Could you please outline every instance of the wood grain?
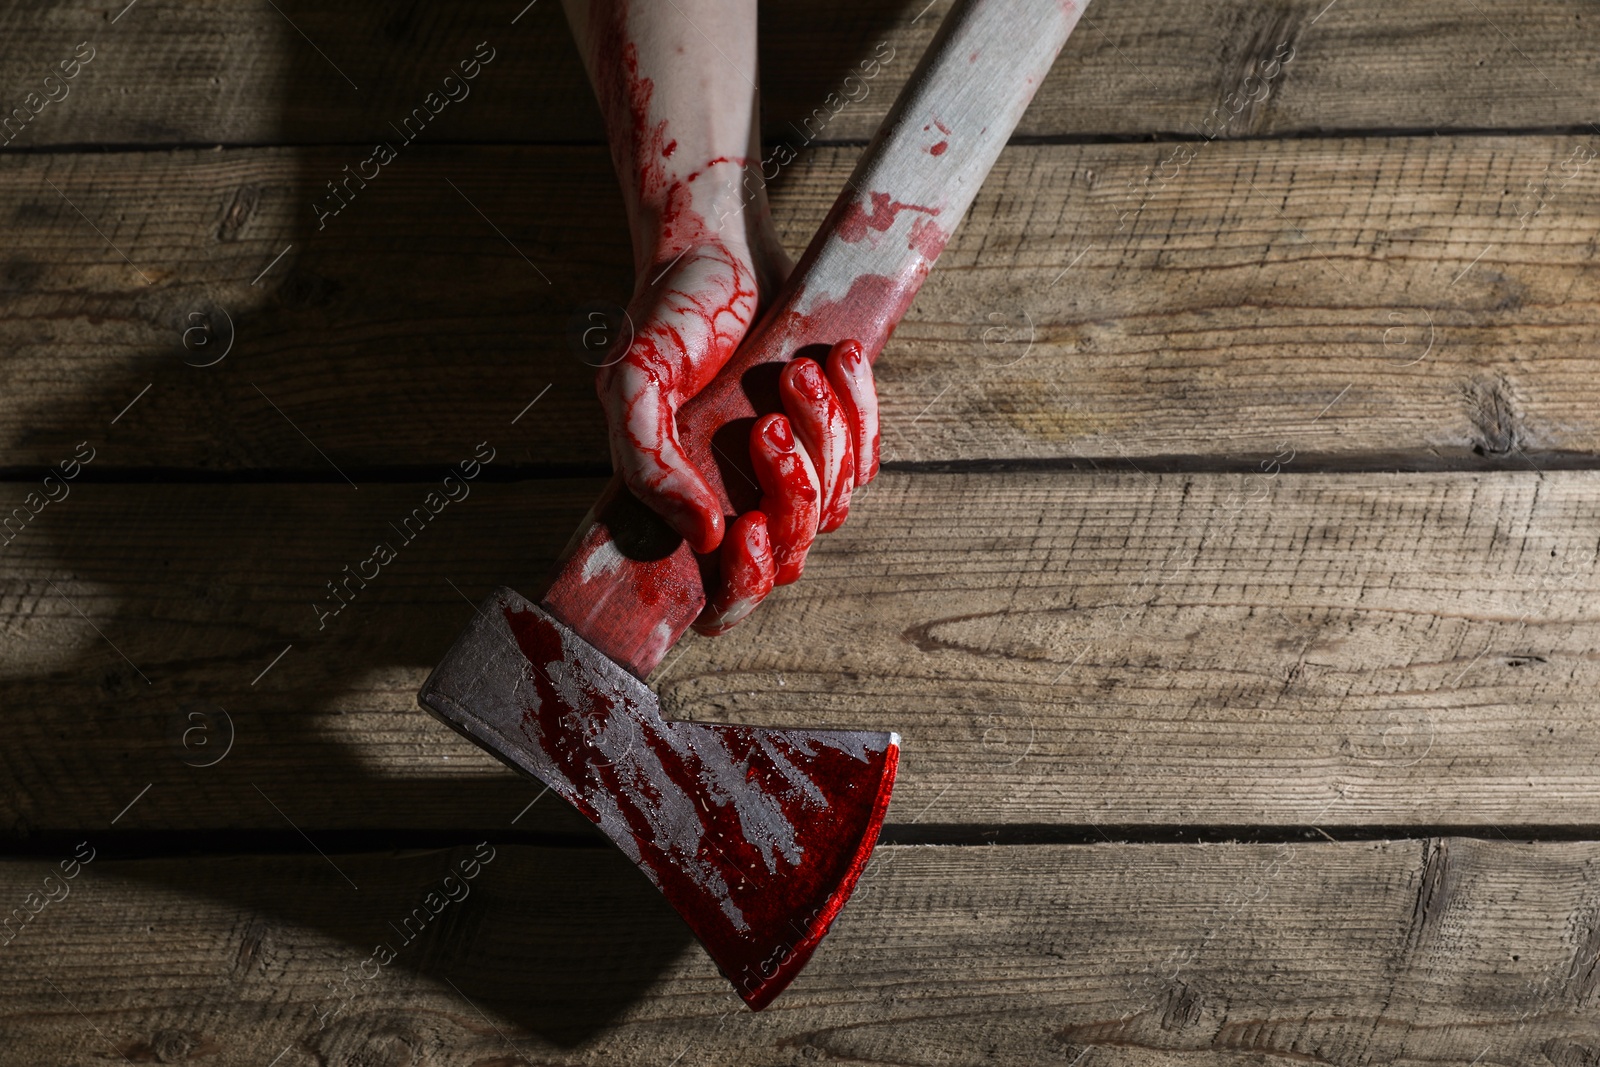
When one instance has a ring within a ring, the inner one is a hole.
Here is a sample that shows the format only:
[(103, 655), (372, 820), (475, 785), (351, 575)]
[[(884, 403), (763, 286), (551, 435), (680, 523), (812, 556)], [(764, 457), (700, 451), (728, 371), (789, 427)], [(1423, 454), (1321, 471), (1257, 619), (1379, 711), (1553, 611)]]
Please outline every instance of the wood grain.
[[(806, 972), (776, 1005), (758, 1016), (743, 1011), (713, 967), (637, 872), (613, 851), (501, 847), (408, 944), (398, 926), (472, 849), (419, 854), (184, 858), (135, 862), (96, 859), (5, 948), (0, 1014), (8, 1063), (201, 1062), (217, 1065), (418, 1064), (750, 1063), (1240, 1065), (1282, 1060), (1329, 1064), (1582, 1064), (1595, 1058), (1596, 843), (1527, 845), (1440, 837), (1379, 843), (878, 849), (859, 889)], [(38, 889), (54, 864), (10, 860), (0, 865), (0, 890), (11, 903)], [(385, 967), (370, 960), (379, 941), (397, 953)]]
[[(601, 124), (557, 4), (535, 4), (512, 24), (523, 4), (473, 1), (436, 9), (398, 9), (378, 3), (319, 5), (303, 0), (244, 6), (143, 0), (119, 17), (125, 5), (73, 0), (38, 11), (18, 9), (0, 17), (0, 66), (18, 72), (3, 106), (13, 107), (85, 39), (97, 49), (63, 101), (46, 106), (13, 145), (367, 143), (422, 102), (483, 41), (498, 53), (464, 100), (442, 109), (428, 137), (454, 142), (599, 141)], [(1583, 127), (1594, 119), (1584, 102), (1598, 32), (1583, 0), (1484, 0), (1474, 8), (1439, 0), (1394, 5), (1375, 0), (1280, 0), (1268, 4), (1223, 0), (1172, 5), (1153, 0), (1097, 0), (1020, 127), (1026, 136), (1193, 135), (1215, 108), (1238, 108), (1234, 94), (1260, 95), (1248, 78), (1287, 43), (1295, 56), (1270, 88), (1225, 123), (1225, 136), (1352, 130), (1546, 129)], [(950, 4), (828, 0), (763, 4), (760, 68), (768, 142), (864, 141), (873, 133)]]
[[(1591, 171), (1562, 172), (1584, 140), (1555, 136), (1212, 142), (1180, 165), (1168, 145), (1014, 146), (1006, 151), (879, 363), (890, 461), (936, 463), (1006, 460), (1253, 466), (1288, 440), (1308, 466), (1359, 468), (1586, 464), (1600, 449), (1592, 368), (1600, 210)], [(0, 406), (0, 451), (9, 467), (53, 464), (79, 440), (105, 441), (98, 469), (276, 470), (336, 479), (337, 470), (439, 465), (519, 415), (517, 465), (601, 471), (608, 455), (588, 370), (567, 335), (597, 302), (625, 302), (632, 280), (620, 205), (598, 148), (424, 148), (412, 146), (319, 231), (310, 206), (316, 190), (363, 157), (352, 150), (253, 150), (0, 158), (0, 215), (15, 220), (5, 263), (8, 310), (0, 329), (10, 371)], [(818, 150), (783, 176), (775, 208), (785, 242), (797, 250), (813, 233), (849, 171), (856, 149)], [(236, 340), (226, 360), (203, 368), (221, 343), (229, 320)], [(113, 427), (110, 421), (149, 385), (152, 389)]]
[[(1600, 733), (1595, 728), (1598, 492), (1595, 472), (1307, 476), (1290, 459), (1275, 474), (885, 474), (861, 496), (843, 530), (822, 539), (800, 584), (780, 590), (747, 625), (720, 639), (689, 638), (652, 678), (669, 718), (892, 730), (903, 734), (902, 769), (888, 823), (935, 839), (1217, 826), (1540, 827), (1563, 834), (1600, 824)], [(151, 785), (119, 830), (445, 828), (501, 826), (539, 793), (417, 709), (414, 692), (489, 586), (533, 588), (600, 486), (593, 480), (489, 485), (481, 479), (406, 544), (393, 529), (434, 485), (78, 485), (0, 553), (8, 743), (1, 750), (0, 824), (14, 837), (99, 824)], [(382, 539), (399, 554), (369, 585), (349, 584), (341, 610), (326, 583), (343, 582)], [(547, 799), (516, 824), (529, 832), (579, 832), (583, 822)], [(219, 708), (231, 715), (236, 746), (215, 768), (196, 768), (221, 749), (222, 721), (185, 717)]]
[[(1596, 195), (1591, 97), (1598, 22), (1584, 0), (1095, 1), (879, 365), (890, 466), (794, 585), (727, 638), (692, 640), (652, 678), (670, 717), (900, 730), (906, 753), (886, 840), (885, 845), (815, 961), (771, 1011), (749, 1016), (651, 886), (580, 819), (420, 712), (415, 689), (487, 587), (533, 588), (598, 490), (608, 460), (590, 376), (566, 335), (632, 287), (628, 245), (592, 99), (555, 3), (412, 5), (69, 0), (0, 11), (6, 116), (85, 40), (96, 58), (0, 152), (1, 518), (85, 441), (96, 455), (63, 498), (0, 537), (0, 846), (46, 859), (0, 859), (0, 919), (27, 903), (76, 840), (104, 846), (62, 899), (0, 945), (0, 1062), (273, 1064), (1029, 1064), (1242, 1067), (1271, 1062), (1581, 1066), (1599, 1062), (1597, 626)], [(773, 182), (776, 219), (792, 251), (811, 236), (950, 1), (765, 3), (760, 68), (766, 140), (802, 149)], [(472, 886), (371, 982), (358, 969), (468, 850), (427, 848), (480, 837), (506, 841)], [(496, 58), (335, 216), (328, 184), (353, 169), (485, 41)], [(426, 509), (481, 441), (496, 454), (466, 499)], [(376, 578), (331, 591), (382, 539), (399, 550)], [(1115, 844), (1193, 836), (1252, 845)]]

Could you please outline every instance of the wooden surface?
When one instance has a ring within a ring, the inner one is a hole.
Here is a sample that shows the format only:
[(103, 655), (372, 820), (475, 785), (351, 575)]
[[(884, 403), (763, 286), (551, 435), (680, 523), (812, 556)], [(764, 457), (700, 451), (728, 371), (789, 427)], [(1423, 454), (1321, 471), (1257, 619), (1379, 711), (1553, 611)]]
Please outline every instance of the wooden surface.
[[(1125, 184), (1167, 159), (1174, 145), (1016, 145), (1006, 151), (897, 333), (879, 372), (891, 460), (930, 463), (1027, 459), (1094, 463), (1140, 457), (1204, 468), (1221, 457), (1248, 470), (1285, 440), (1323, 465), (1375, 469), (1476, 466), (1481, 455), (1523, 469), (1580, 463), (1600, 450), (1600, 390), (1587, 349), (1597, 316), (1595, 162), (1525, 225), (1526, 185), (1588, 143), (1576, 136), (1211, 141), (1171, 182), (1130, 199)], [(159, 153), (132, 169), (124, 155), (0, 156), (0, 216), (16, 217), (24, 249), (12, 270), (29, 272), (0, 328), (17, 376), (0, 400), (0, 433), (10, 465), (47, 466), (79, 440), (107, 441), (99, 469), (163, 467), (337, 476), (288, 419), (343, 469), (446, 466), (487, 434), (506, 445), (505, 465), (601, 470), (608, 456), (589, 377), (566, 340), (575, 309), (589, 301), (626, 301), (630, 254), (603, 148), (474, 147), (413, 150), (322, 231), (299, 232), (313, 180), (351, 162), (349, 151), (261, 149)], [(775, 200), (783, 238), (798, 252), (821, 221), (860, 150), (829, 147), (794, 164)], [(234, 320), (236, 351), (214, 368), (184, 346), (185, 330), (220, 308)], [(57, 186), (138, 264), (125, 264), (46, 182)], [(512, 249), (449, 185), (452, 181), (518, 245)], [(152, 392), (114, 428), (107, 422), (148, 384)], [(251, 282), (288, 244), (295, 246), (258, 285)], [(548, 385), (551, 391), (513, 428), (510, 421)]]
[[(281, 0), (256, 6), (147, 0), (113, 24), (121, 5), (69, 0), (40, 11), (17, 7), (0, 17), (0, 51), (7, 69), (45, 73), (86, 39), (98, 50), (58, 114), (47, 107), (27, 135), (27, 145), (365, 143), (407, 112), (484, 40), (497, 52), (473, 95), (441, 112), (435, 138), (454, 142), (598, 141), (603, 130), (557, 4), (542, 0), (511, 24), (523, 4), (469, 0), (442, 10)], [(1173, 5), (1147, 0), (1096, 0), (1020, 128), (1023, 136), (1044, 138), (1189, 134), (1254, 68), (1287, 42), (1296, 52), (1268, 107), (1252, 107), (1229, 129), (1232, 136), (1351, 130), (1450, 130), (1583, 128), (1596, 118), (1583, 93), (1594, 73), (1589, 4), (1579, 0), (1410, 0), (1400, 4), (1372, 0), (1210, 0)], [(868, 140), (953, 1), (822, 0), (763, 4), (760, 82), (768, 105), (763, 127), (769, 142)], [(843, 81), (867, 57), (890, 57), (860, 86)]]
[[(762, 1015), (747, 1013), (641, 875), (612, 850), (499, 847), (460, 901), (450, 903), (407, 944), (392, 930), (472, 847), (409, 855), (95, 861), (7, 948), (13, 964), (0, 974), (7, 1007), (7, 1055), (17, 1062), (164, 1062), (318, 1064), (577, 1064), (613, 1062), (941, 1064), (1146, 1063), (1586, 1063), (1595, 1049), (1596, 847), (1439, 839), (1333, 844), (880, 847), (856, 894), (801, 981)], [(43, 864), (15, 861), (0, 866), (0, 889), (16, 897), (44, 877)], [(396, 950), (392, 963), (359, 967), (381, 941)]]
[[(1253, 827), (1537, 827), (1564, 833), (1600, 823), (1600, 731), (1593, 723), (1600, 481), (1593, 472), (1299, 475), (1283, 474), (887, 473), (865, 493), (849, 524), (820, 543), (805, 576), (745, 626), (719, 639), (688, 638), (652, 678), (670, 716), (777, 726), (875, 724), (903, 734), (903, 770), (890, 820), (949, 835), (996, 828), (1010, 838), (1102, 828)], [(415, 709), (415, 690), (493, 583), (530, 586), (548, 566), (602, 483), (577, 480), (478, 486), (407, 546), (385, 527), (422, 499), (420, 485), (84, 485), (8, 548), (10, 667), (0, 686), (13, 743), (1, 820), (23, 832), (62, 834), (113, 815), (148, 783), (154, 788), (118, 826), (152, 832), (289, 829), (258, 788), (300, 823), (346, 831), (377, 827), (492, 828), (538, 793)], [(377, 539), (394, 541), (401, 557), (319, 630), (325, 586)], [(232, 718), (236, 748), (216, 769), (193, 769), (209, 755), (181, 746), (184, 706), (220, 705)], [(583, 822), (561, 805), (542, 803), (518, 821), (521, 832), (578, 832)], [(65, 721), (75, 723), (70, 753), (51, 743)], [(256, 685), (250, 682), (290, 643), (295, 647)], [(57, 525), (79, 531), (64, 551)]]
[[(0, 550), (0, 895), (25, 912), (80, 841), (98, 857), (25, 927), (0, 928), (0, 1064), (967, 1064), (1590, 1064), (1598, 1061), (1600, 737), (1596, 721), (1600, 418), (1596, 383), (1600, 142), (1591, 101), (1600, 18), (1587, 3), (1096, 0), (879, 364), (888, 466), (794, 585), (728, 637), (690, 640), (651, 677), (671, 717), (899, 730), (906, 750), (883, 847), (813, 964), (767, 1014), (748, 1015), (654, 891), (580, 819), (416, 709), (415, 689), (487, 587), (537, 583), (608, 471), (598, 404), (565, 335), (579, 308), (627, 295), (628, 246), (594, 108), (555, 5), (70, 4), (0, 13), (10, 106), (85, 39), (96, 56), (0, 155), (3, 516), (85, 441), (95, 458)], [(948, 2), (765, 5), (761, 67), (767, 140), (806, 144), (772, 189), (784, 242), (804, 246)], [(484, 40), (496, 50), (471, 89), (320, 231), (310, 204)], [(456, 861), (487, 839), (497, 858), (376, 980), (347, 979)], [(496, 458), (409, 543), (392, 530), (482, 441)], [(399, 557), (335, 616), (327, 589), (382, 539)], [(1230, 115), (1228, 100), (1287, 45), (1266, 95)], [(864, 58), (893, 52), (871, 80), (844, 82)]]

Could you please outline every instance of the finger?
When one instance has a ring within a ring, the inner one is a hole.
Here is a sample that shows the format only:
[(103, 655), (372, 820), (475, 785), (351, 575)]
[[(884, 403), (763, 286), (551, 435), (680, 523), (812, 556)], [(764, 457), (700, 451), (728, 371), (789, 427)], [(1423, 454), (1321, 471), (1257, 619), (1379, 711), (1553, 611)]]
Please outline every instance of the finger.
[(767, 517), (761, 510), (752, 510), (739, 517), (728, 528), (720, 550), (720, 587), (694, 625), (696, 631), (707, 636), (719, 636), (744, 619), (774, 588), (776, 573)]
[(871, 365), (857, 340), (845, 340), (834, 345), (827, 359), (827, 377), (845, 413), (851, 429), (855, 453), (855, 486), (865, 485), (875, 476), (879, 468), (880, 438), (879, 411)]
[(668, 401), (668, 390), (652, 368), (620, 364), (601, 373), (597, 380), (598, 391), (607, 411), (613, 465), (637, 498), (664, 518), (698, 553), (714, 552), (723, 537), (724, 519), (720, 502), (692, 462), (679, 441), (675, 413)]
[(787, 418), (780, 414), (770, 414), (757, 421), (752, 429), (751, 455), (756, 474), (763, 491), (759, 509), (767, 515), (772, 552), (776, 567), (775, 584), (782, 585), (794, 582), (802, 572), (806, 553), (816, 536), (820, 511), (821, 490), (816, 471), (806, 451), (797, 441)]
[(819, 364), (809, 358), (796, 358), (785, 367), (780, 378), (780, 398), (796, 435), (813, 462), (821, 486), (821, 507), (818, 532), (831, 532), (845, 521), (854, 480), (854, 454), (850, 425)]

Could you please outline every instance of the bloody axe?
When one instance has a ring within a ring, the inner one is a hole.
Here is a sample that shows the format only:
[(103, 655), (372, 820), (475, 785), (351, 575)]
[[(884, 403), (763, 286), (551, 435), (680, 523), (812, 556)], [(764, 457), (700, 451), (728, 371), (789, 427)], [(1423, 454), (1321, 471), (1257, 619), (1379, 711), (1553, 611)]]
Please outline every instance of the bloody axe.
[[(514, 768), (535, 777), (591, 819), (663, 891), (752, 1010), (764, 1008), (804, 966), (858, 880), (880, 832), (896, 771), (899, 735), (869, 731), (789, 730), (664, 720), (645, 679), (700, 613), (715, 575), (715, 557), (702, 558), (614, 478), (573, 538), (537, 605), (505, 587), (492, 592), (419, 692), (421, 706)], [(905, 312), (1063, 45), (1087, 0), (966, 0), (948, 16), (777, 299), (711, 385), (682, 408), (677, 420), (686, 450), (733, 516), (756, 506), (746, 443), (757, 415), (778, 410), (777, 372), (796, 355), (823, 355), (834, 342), (851, 337), (874, 359)]]

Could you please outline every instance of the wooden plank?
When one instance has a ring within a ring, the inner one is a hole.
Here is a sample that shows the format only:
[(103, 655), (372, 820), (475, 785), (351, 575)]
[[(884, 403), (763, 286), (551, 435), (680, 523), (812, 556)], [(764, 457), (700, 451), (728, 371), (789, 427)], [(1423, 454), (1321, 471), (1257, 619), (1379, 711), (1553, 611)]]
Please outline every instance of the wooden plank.
[[(1242, 1065), (1275, 1058), (1335, 1065), (1589, 1063), (1600, 1047), (1594, 1012), (1598, 845), (1589, 843), (1528, 845), (1448, 838), (1375, 843), (1206, 846), (883, 847), (808, 969), (769, 1011), (746, 1013), (686, 931), (626, 860), (611, 851), (487, 847), (471, 881), (452, 882), (457, 901), (425, 902), (475, 849), (419, 854), (93, 860), (5, 949), (0, 1016), (12, 1062), (74, 1064), (195, 1058), (216, 1066), (320, 1063), (744, 1063)], [(0, 890), (13, 907), (41, 888), (55, 864), (11, 860), (0, 865)]]
[[(1217, 0), (1172, 5), (1136, 0), (1094, 0), (1017, 129), (1021, 136), (1046, 137), (1163, 133), (1178, 136), (1277, 136), (1331, 131), (1588, 128), (1595, 116), (1583, 107), (1584, 74), (1592, 68), (1597, 31), (1582, 3), (1493, 0), (1464, 8), (1444, 1), (1385, 5), (1374, 0), (1304, 0), (1249, 4)], [(766, 139), (800, 145), (820, 126), (826, 138), (870, 138), (910, 70), (901, 57), (919, 55), (951, 0), (893, 5), (824, 0), (819, 4), (763, 5), (762, 86), (767, 108)], [(1547, 97), (1543, 107), (1510, 98), (1519, 91)], [(894, 60), (875, 69), (866, 61), (886, 54)]]
[[(1125, 183), (1160, 173), (1171, 145), (1027, 146), (1008, 148), (879, 364), (890, 461), (1035, 460), (1096, 462), (1186, 457), (1251, 466), (1289, 440), (1304, 464), (1358, 467), (1575, 463), (1600, 451), (1593, 348), (1600, 207), (1591, 169), (1556, 178), (1585, 143), (1565, 136), (1214, 143), (1132, 195)], [(0, 406), (0, 443), (9, 465), (54, 463), (79, 440), (104, 441), (99, 467), (312, 470), (451, 463), (460, 449), (544, 397), (518, 424), (517, 464), (603, 466), (607, 457), (597, 402), (567, 334), (596, 301), (625, 302), (632, 280), (620, 207), (600, 149), (410, 148), (318, 231), (311, 198), (360, 155), (345, 150), (62, 155), (0, 158), (0, 215), (11, 218), (8, 311), (0, 331), (12, 370)], [(791, 249), (808, 240), (847, 175), (855, 149), (828, 149), (793, 167), (778, 192), (776, 212)], [(220, 348), (229, 321), (237, 343), (222, 362), (202, 368)]]
[[(602, 127), (557, 5), (467, 2), (432, 11), (398, 11), (377, 3), (325, 5), (297, 2), (246, 6), (142, 0), (135, 7), (75, 0), (0, 16), (0, 66), (23, 73), (3, 105), (14, 108), (86, 39), (96, 50), (60, 102), (45, 105), (14, 143), (21, 147), (68, 144), (363, 143), (383, 135), (486, 41), (496, 57), (459, 103), (445, 104), (428, 136), (447, 141), (599, 140)], [(1486, 0), (1475, 9), (1440, 0), (1394, 5), (1374, 0), (1278, 0), (1270, 4), (1225, 0), (1170, 5), (1151, 0), (1097, 0), (1027, 115), (1021, 133), (1036, 136), (1174, 133), (1191, 137), (1197, 128), (1229, 136), (1365, 129), (1580, 128), (1593, 120), (1583, 89), (1597, 41), (1583, 0)], [(763, 4), (760, 70), (769, 142), (806, 143), (870, 138), (949, 6), (949, 0), (931, 4), (829, 0)], [(1268, 65), (1284, 44), (1294, 56), (1280, 72)], [(1248, 79), (1265, 68), (1276, 74), (1265, 87)]]
[[(885, 474), (858, 501), (845, 528), (821, 541), (802, 582), (779, 591), (749, 624), (720, 639), (691, 638), (652, 678), (670, 718), (893, 730), (903, 734), (902, 770), (888, 822), (912, 832), (971, 839), (979, 833), (1224, 826), (1592, 828), (1600, 824), (1600, 731), (1596, 731), (1597, 474), (1299, 475), (1292, 460), (1276, 475)], [(600, 486), (595, 480), (488, 485), (481, 479), (406, 543), (393, 530), (435, 485), (75, 486), (0, 553), (6, 723), (0, 826), (15, 835), (98, 825), (152, 787), (117, 825), (123, 830), (495, 827), (521, 810), (540, 792), (417, 709), (414, 693), (486, 589), (502, 582), (530, 592)], [(583, 822), (547, 799), (516, 824), (520, 831), (580, 831)], [(381, 540), (399, 557), (335, 600), (326, 584), (364, 570)], [(231, 715), (234, 749), (212, 768), (228, 734), (217, 707)]]

